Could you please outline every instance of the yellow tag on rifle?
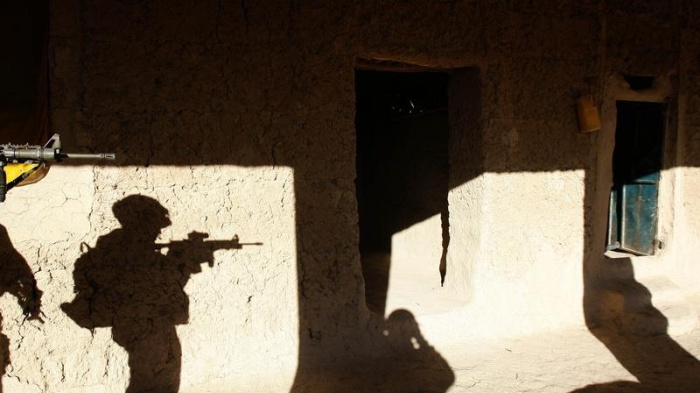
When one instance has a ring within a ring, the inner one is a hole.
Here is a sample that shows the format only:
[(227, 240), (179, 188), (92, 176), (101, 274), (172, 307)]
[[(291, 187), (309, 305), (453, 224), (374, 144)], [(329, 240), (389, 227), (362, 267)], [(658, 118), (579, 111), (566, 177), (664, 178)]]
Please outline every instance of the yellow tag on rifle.
[(6, 181), (9, 187), (29, 185), (39, 181), (45, 177), (49, 168), (43, 163), (8, 163), (4, 169), (6, 173)]

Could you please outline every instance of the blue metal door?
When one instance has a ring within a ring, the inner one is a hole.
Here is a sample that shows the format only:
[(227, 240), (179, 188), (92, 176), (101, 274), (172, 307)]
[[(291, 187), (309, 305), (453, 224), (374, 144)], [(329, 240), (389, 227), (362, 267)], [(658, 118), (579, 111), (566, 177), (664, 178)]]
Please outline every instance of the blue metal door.
[(639, 179), (634, 183), (616, 185), (611, 192), (610, 227), (608, 243), (614, 248), (642, 255), (652, 255), (654, 251), (658, 218), (657, 209), (659, 173), (654, 173)]

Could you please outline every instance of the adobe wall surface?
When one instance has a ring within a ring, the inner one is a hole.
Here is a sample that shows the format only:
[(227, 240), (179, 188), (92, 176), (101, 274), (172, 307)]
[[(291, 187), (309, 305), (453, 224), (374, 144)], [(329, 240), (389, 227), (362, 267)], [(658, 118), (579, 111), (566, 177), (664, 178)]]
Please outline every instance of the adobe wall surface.
[[(68, 316), (60, 306), (74, 299), (75, 270), (82, 243), (97, 249), (100, 236), (121, 232), (112, 206), (132, 195), (148, 196), (168, 211), (170, 221), (156, 241), (164, 243), (185, 238), (192, 231), (209, 233), (210, 239), (229, 239), (236, 233), (242, 241), (264, 244), (214, 252), (213, 267), (203, 263), (200, 272), (172, 278), (183, 286), (187, 323), (173, 321), (181, 349), (180, 391), (185, 392), (212, 380), (277, 391), (304, 391), (319, 373), (342, 368), (349, 362), (370, 362), (395, 348), (381, 332), (418, 325), (427, 342), (437, 347), (470, 337), (514, 335), (584, 323), (583, 296), (599, 265), (609, 189), (611, 153), (609, 128), (594, 134), (579, 134), (574, 102), (582, 94), (592, 94), (600, 105), (610, 96), (610, 84), (622, 73), (657, 76), (668, 82), (669, 96), (678, 98), (677, 162), (667, 169), (677, 177), (663, 192), (672, 193), (674, 204), (661, 211), (675, 239), (658, 259), (680, 276), (696, 269), (689, 257), (697, 252), (698, 171), (700, 147), (696, 72), (694, 6), (689, 2), (634, 1), (616, 5), (593, 1), (522, 1), (344, 2), (155, 2), (102, 0), (53, 2), (51, 12), (51, 99), (53, 131), (60, 132), (68, 149), (117, 152), (117, 162), (98, 166), (57, 165), (40, 184), (11, 191), (0, 213), (14, 247), (25, 257), (42, 291), (43, 322), (25, 321), (13, 297), (4, 295), (0, 304), (12, 362), (1, 381), (8, 392), (120, 392), (129, 382), (128, 355), (114, 327), (85, 328)], [(400, 323), (369, 314), (364, 301), (364, 286), (359, 257), (355, 182), (354, 73), (357, 57), (446, 69), (468, 67), (477, 72), (465, 80), (453, 79), (450, 112), (450, 241), (445, 291), (458, 300), (456, 308), (439, 315), (403, 314)], [(173, 304), (141, 288), (149, 306), (131, 313), (129, 331), (138, 332)], [(140, 254), (138, 247), (125, 244), (123, 250), (111, 248), (112, 259)], [(170, 286), (154, 275), (155, 294)], [(116, 287), (124, 284), (119, 277), (111, 278)]]

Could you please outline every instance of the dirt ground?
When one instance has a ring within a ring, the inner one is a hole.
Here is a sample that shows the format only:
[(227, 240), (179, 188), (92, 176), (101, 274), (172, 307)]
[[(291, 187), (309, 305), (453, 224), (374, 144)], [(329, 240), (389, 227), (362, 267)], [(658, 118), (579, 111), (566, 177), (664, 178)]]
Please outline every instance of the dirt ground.
[[(192, 391), (198, 393), (231, 393), (259, 391), (306, 393), (334, 392), (343, 393), (491, 393), (495, 392), (530, 393), (685, 393), (700, 392), (700, 328), (696, 328), (684, 334), (672, 337), (667, 334), (642, 335), (624, 334), (609, 328), (588, 329), (583, 326), (507, 339), (475, 339), (447, 346), (432, 347), (427, 341), (417, 343), (428, 346), (429, 351), (413, 351), (409, 348), (395, 348), (387, 352), (388, 356), (364, 360), (353, 365), (342, 365), (298, 379), (290, 389), (290, 379), (257, 381), (254, 386), (232, 386), (224, 382)], [(696, 311), (700, 302), (692, 301), (692, 305)]]
[[(584, 327), (496, 341), (472, 341), (438, 350), (449, 364), (449, 371), (444, 370), (444, 363), (433, 363), (397, 358), (346, 367), (340, 371), (318, 374), (291, 389), (292, 392), (356, 393), (495, 393), (685, 393), (700, 392), (700, 364), (697, 359), (700, 354), (700, 329), (672, 338), (666, 335), (639, 337), (623, 337), (611, 331), (600, 330), (593, 333)], [(253, 386), (233, 386), (225, 383), (213, 385), (194, 391), (198, 393), (231, 393), (261, 391), (290, 392), (289, 381), (259, 381)]]
[[(447, 392), (574, 392), (579, 393), (630, 392), (700, 392), (700, 364), (696, 358), (700, 353), (700, 331), (696, 329), (675, 339), (666, 335), (625, 337), (610, 331), (598, 330), (595, 337), (588, 329), (576, 329), (494, 342), (473, 343), (464, 347), (450, 349), (447, 356), (457, 379)], [(607, 345), (600, 341), (596, 336), (600, 337)]]
[[(429, 328), (420, 324), (412, 312), (427, 315), (445, 311), (415, 304), (415, 298), (430, 298), (432, 289), (419, 286), (421, 273), (410, 271), (387, 292), (388, 275), (387, 263), (376, 263), (369, 266), (381, 285), (369, 286), (367, 294), (371, 304), (389, 304), (388, 310), (412, 306), (412, 311), (391, 312), (374, 339), (379, 344), (374, 351), (350, 364), (340, 362), (265, 380), (252, 381), (248, 386), (242, 386), (240, 380), (215, 382), (206, 387), (198, 387), (191, 393), (232, 393), (257, 391), (307, 393), (551, 393), (700, 393), (700, 329), (696, 313), (700, 308), (700, 296), (683, 296), (677, 288), (664, 279), (645, 280), (645, 286), (631, 275), (624, 275), (600, 287), (596, 299), (608, 309), (614, 308), (613, 314), (606, 314), (596, 328), (579, 326), (501, 339), (485, 336), (473, 336), (469, 339), (432, 340), (424, 335)], [(451, 304), (448, 297), (431, 303), (440, 305)]]
[[(670, 308), (662, 292), (657, 291), (652, 305), (650, 291), (631, 276), (615, 284), (614, 292), (627, 299), (624, 304), (640, 304), (638, 309), (618, 310), (619, 316), (593, 329), (582, 326), (505, 339), (481, 339), (437, 345), (428, 339), (425, 343), (431, 351), (420, 357), (413, 351), (407, 351), (392, 358), (349, 367), (336, 375), (314, 376), (303, 389), (292, 389), (296, 392), (331, 392), (452, 393), (532, 392), (545, 393), (652, 393), (685, 393), (700, 392), (700, 328), (695, 315), (700, 308), (700, 296), (683, 297), (683, 309), (688, 311), (683, 324), (696, 327), (674, 336), (667, 334), (669, 318), (679, 308), (674, 297)], [(416, 286), (396, 289), (398, 302), (407, 304)]]

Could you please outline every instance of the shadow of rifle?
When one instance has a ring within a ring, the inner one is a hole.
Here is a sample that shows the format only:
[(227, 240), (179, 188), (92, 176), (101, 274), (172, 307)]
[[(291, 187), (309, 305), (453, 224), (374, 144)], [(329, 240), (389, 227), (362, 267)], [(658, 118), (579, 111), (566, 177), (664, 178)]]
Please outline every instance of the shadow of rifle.
[(156, 250), (162, 250), (167, 249), (167, 256), (179, 259), (185, 259), (189, 261), (197, 261), (198, 264), (206, 262), (212, 268), (214, 263), (213, 253), (218, 250), (229, 249), (241, 249), (245, 246), (262, 246), (263, 242), (252, 242), (244, 243), (240, 242), (238, 235), (234, 235), (231, 240), (205, 240), (209, 237), (209, 233), (197, 232), (191, 232), (186, 239), (174, 241), (167, 243), (154, 243)]

